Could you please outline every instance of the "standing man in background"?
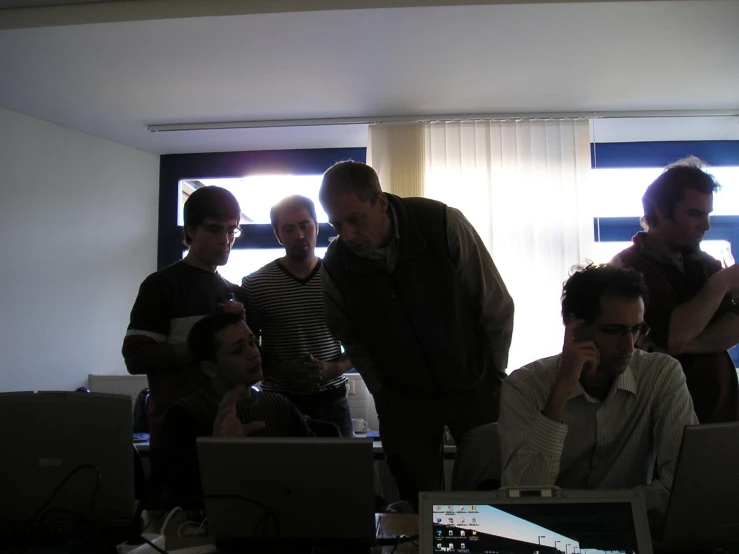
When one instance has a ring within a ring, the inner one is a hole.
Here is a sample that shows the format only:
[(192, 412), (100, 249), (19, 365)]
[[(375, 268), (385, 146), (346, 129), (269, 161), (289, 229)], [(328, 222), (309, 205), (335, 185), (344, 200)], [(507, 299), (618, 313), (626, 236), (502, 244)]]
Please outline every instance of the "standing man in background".
[(442, 440), (445, 424), (458, 444), (468, 430), (498, 420), (500, 385), (505, 373), (513, 326), (514, 304), (483, 242), (465, 217), (458, 211), (439, 202), (421, 198), (402, 198), (382, 192), (376, 171), (363, 163), (339, 162), (324, 174), (319, 197), (339, 238), (330, 245), (324, 260), (323, 284), (329, 325), (334, 334), (340, 339), (375, 400), (384, 452), (402, 499), (417, 507), (419, 491), (440, 489), (442, 485)]
[(243, 278), (242, 287), (246, 304), (247, 324), (261, 341), (264, 377), (261, 385), (265, 391), (281, 393), (289, 398), (302, 413), (316, 419), (334, 423), (345, 437), (353, 437), (350, 409), (348, 404), (345, 373), (353, 367), (350, 361), (341, 351), (341, 344), (332, 334), (327, 324), (321, 286), (322, 262), (315, 254), (318, 225), (314, 204), (310, 199), (296, 195), (285, 198), (271, 209), (270, 217), (276, 238), (285, 249), (285, 256), (271, 262), (252, 274)]
[(686, 377), (697, 415), (701, 423), (739, 421), (739, 388), (736, 369), (727, 350), (739, 342), (739, 307), (732, 304), (730, 291), (739, 291), (739, 265), (721, 269), (721, 263), (700, 250), (700, 244), (706, 232), (710, 229), (709, 216), (713, 209), (713, 194), (720, 187), (711, 175), (702, 170), (700, 161), (694, 158), (680, 161), (668, 167), (647, 189), (642, 199), (644, 214), (641, 225), (646, 229), (633, 237), (633, 245), (619, 253), (613, 260), (614, 264), (635, 269), (643, 274), (649, 290), (650, 301), (645, 314), (645, 321), (653, 330), (641, 345), (645, 349), (667, 352), (679, 360)]
[(200, 319), (219, 310), (243, 313), (243, 304), (231, 300), (239, 290), (237, 286), (226, 281), (217, 271), (218, 266), (226, 265), (235, 239), (240, 233), (241, 209), (236, 199), (228, 190), (218, 187), (204, 187), (191, 194), (184, 206), (184, 234), (188, 252), (185, 258), (148, 276), (141, 285), (133, 307), (122, 350), (128, 373), (135, 375), (147, 375), (149, 386), (148, 413), (152, 453), (156, 451), (161, 425), (168, 408), (184, 396), (208, 386), (208, 379), (189, 355), (186, 340), (191, 327)]

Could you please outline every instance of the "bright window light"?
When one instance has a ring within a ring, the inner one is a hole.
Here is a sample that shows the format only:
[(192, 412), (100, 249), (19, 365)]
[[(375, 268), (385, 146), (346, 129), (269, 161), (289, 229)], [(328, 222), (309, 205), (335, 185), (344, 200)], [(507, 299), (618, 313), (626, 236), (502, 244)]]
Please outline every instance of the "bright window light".
[[(646, 189), (662, 172), (663, 168), (608, 168), (593, 170), (591, 174), (592, 195), (592, 204), (594, 211), (594, 217), (626, 217), (633, 216), (640, 217), (643, 213), (641, 199)], [(712, 215), (739, 215), (739, 167), (716, 167), (707, 169), (722, 186), (721, 190), (714, 195), (714, 210)]]
[[(220, 186), (230, 191), (237, 198), (247, 223), (270, 224), (270, 209), (282, 199), (290, 195), (299, 194), (311, 199), (315, 205), (317, 218), (319, 223), (328, 223), (328, 218), (317, 199), (323, 175), (257, 175), (241, 178), (217, 179), (201, 179), (196, 182), (206, 186)], [(179, 220), (179, 225), (183, 224), (182, 209), (186, 198), (184, 193), (181, 197)], [(180, 185), (183, 191), (188, 188), (187, 181), (182, 181)]]

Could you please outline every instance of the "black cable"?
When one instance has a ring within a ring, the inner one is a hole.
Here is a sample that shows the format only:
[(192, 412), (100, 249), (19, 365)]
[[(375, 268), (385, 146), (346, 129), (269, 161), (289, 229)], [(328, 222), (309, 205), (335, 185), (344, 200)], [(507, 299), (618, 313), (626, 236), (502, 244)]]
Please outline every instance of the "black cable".
[[(279, 521), (273, 510), (261, 502), (254, 499), (239, 495), (227, 494), (221, 495), (204, 495), (201, 499), (231, 499), (243, 501), (257, 506), (263, 510), (262, 514), (255, 524), (252, 533), (255, 537), (260, 526), (261, 526), (261, 538), (267, 538), (268, 526), (271, 518), (275, 528), (275, 538), (279, 538), (280, 532)], [(141, 540), (153, 548), (160, 554), (168, 554), (166, 551), (157, 546), (147, 539), (141, 534)]]
[(394, 554), (399, 546), (404, 543), (410, 542), (417, 545), (414, 541), (418, 539), (420, 535), (416, 534), (417, 535), (406, 536), (408, 535), (400, 535), (394, 545), (392, 550), (390, 554)]
[(159, 547), (152, 542), (147, 539), (142, 535), (142, 540), (156, 551), (161, 554), (168, 554), (168, 552)]
[(275, 529), (275, 538), (279, 538), (280, 534), (280, 527), (278, 518), (272, 509), (261, 502), (251, 498), (239, 495), (226, 494), (224, 495), (204, 495), (202, 499), (233, 499), (243, 501), (258, 506), (263, 512), (260, 518), (256, 522), (252, 532), (252, 536), (257, 536), (257, 531), (261, 525), (261, 538), (267, 538), (269, 522), (272, 521)]
[(75, 475), (79, 472), (85, 469), (92, 469), (96, 474), (97, 478), (90, 505), (88, 518), (91, 518), (95, 502), (101, 479), (101, 475), (98, 469), (94, 465), (88, 464), (77, 466), (74, 470), (73, 470), (63, 479), (50, 496), (38, 510), (31, 516), (30, 521), (32, 522), (42, 514), (47, 507), (51, 504), (67, 482)]

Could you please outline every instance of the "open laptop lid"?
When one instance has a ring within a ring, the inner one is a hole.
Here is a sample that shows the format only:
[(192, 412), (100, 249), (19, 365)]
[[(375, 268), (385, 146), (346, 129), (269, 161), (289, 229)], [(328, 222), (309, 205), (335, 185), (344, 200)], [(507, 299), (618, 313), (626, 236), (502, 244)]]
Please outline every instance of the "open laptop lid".
[(130, 522), (134, 512), (134, 490), (131, 397), (120, 395), (58, 391), (0, 393), (0, 431), (3, 453), (0, 457), (0, 490), (3, 501), (0, 505), (0, 522), (26, 521), (38, 511), (64, 481), (68, 479), (47, 507), (51, 510), (68, 510), (113, 524)]
[(635, 490), (614, 491), (600, 490), (579, 491), (552, 489), (507, 489), (494, 491), (424, 492), (420, 494), (419, 515), (420, 554), (458, 553), (465, 554), (513, 553), (544, 554), (568, 553), (597, 554), (612, 551), (630, 554), (652, 554), (652, 548), (643, 493)]
[(662, 549), (676, 551), (692, 551), (698, 548), (705, 549), (739, 546), (739, 462), (739, 423), (722, 423), (686, 426), (684, 432), (671, 493), (662, 543)]
[[(216, 540), (240, 539), (331, 540), (353, 540), (371, 543), (375, 538), (373, 444), (372, 439), (320, 438), (263, 438), (259, 437), (231, 438), (199, 437), (196, 442), (207, 518), (211, 535)], [(213, 498), (221, 495), (232, 495), (240, 498)]]

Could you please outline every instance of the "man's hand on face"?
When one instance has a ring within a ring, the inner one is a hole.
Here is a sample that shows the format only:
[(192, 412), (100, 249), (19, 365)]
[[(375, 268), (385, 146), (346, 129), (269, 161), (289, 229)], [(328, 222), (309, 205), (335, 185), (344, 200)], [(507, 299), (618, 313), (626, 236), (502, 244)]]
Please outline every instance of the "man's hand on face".
[(240, 420), (237, 413), (237, 403), (246, 396), (246, 385), (240, 384), (230, 388), (223, 397), (219, 405), (218, 411), (215, 419), (213, 431), (213, 436), (218, 437), (243, 437), (248, 436), (266, 427), (265, 421), (255, 421), (244, 424)]
[(575, 388), (583, 372), (587, 375), (594, 375), (597, 370), (600, 361), (598, 349), (592, 340), (582, 340), (578, 331), (583, 331), (583, 326), (588, 325), (583, 319), (576, 319), (569, 322), (566, 326), (562, 353), (559, 370), (557, 377), (557, 383), (561, 385), (571, 393)]
[(228, 301), (230, 302), (221, 303), (217, 304), (217, 308), (220, 312), (235, 313), (240, 315), (245, 319), (245, 309), (244, 305), (240, 302), (236, 301)]

